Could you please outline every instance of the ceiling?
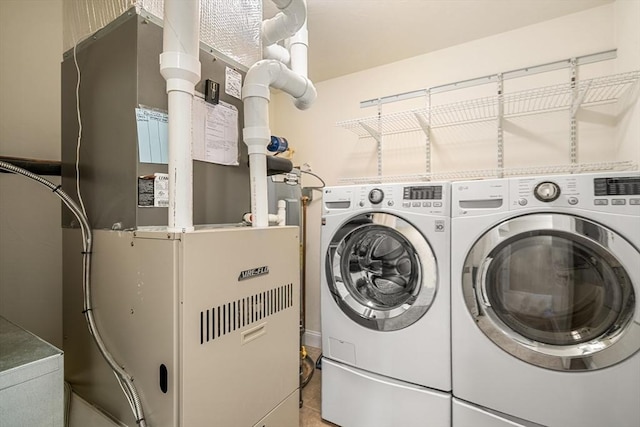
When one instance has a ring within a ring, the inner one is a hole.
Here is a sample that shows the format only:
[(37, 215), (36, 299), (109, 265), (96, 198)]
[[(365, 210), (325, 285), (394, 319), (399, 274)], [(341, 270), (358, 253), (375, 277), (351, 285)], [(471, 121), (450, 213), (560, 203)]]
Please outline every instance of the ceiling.
[[(317, 82), (423, 54), (551, 19), (609, 3), (614, 0), (307, 0), (309, 39), (309, 76), (311, 80)], [(270, 0), (264, 0), (264, 18), (274, 16), (279, 11)]]

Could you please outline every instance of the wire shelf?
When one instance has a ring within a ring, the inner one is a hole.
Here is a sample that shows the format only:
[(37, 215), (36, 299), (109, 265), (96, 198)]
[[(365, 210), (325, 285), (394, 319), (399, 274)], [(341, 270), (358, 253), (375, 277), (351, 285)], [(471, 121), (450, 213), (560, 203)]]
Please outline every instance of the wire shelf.
[[(581, 81), (573, 87), (570, 83), (556, 85), (520, 91), (504, 95), (502, 100), (503, 118), (563, 110), (571, 110), (573, 114), (580, 106), (585, 107), (615, 102), (636, 85), (640, 77), (640, 70)], [(425, 108), (408, 110), (389, 114), (349, 120), (339, 122), (335, 125), (351, 131), (361, 138), (364, 138), (411, 132), (426, 132), (429, 127), (433, 128), (496, 120), (499, 118), (500, 100), (495, 96), (433, 106), (429, 109)]]
[(392, 176), (359, 177), (345, 178), (339, 179), (339, 184), (364, 184), (387, 183), (415, 182), (426, 181), (446, 181), (491, 178), (515, 176), (550, 175), (554, 174), (596, 172), (637, 170), (638, 166), (635, 162), (627, 161), (621, 161), (619, 162), (606, 162), (575, 164), (529, 167), (497, 169), (485, 169), (445, 172), (439, 172), (427, 174), (398, 175)]

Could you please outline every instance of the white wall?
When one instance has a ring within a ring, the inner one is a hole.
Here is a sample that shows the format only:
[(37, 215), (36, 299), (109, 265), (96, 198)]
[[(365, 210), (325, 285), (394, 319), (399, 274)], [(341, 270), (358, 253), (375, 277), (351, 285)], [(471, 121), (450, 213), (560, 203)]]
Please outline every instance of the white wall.
[[(619, 56), (616, 72), (625, 72), (640, 69), (640, 0), (618, 0), (615, 5), (615, 24), (614, 29), (616, 44), (618, 48)], [(619, 159), (636, 159), (640, 158), (640, 103), (635, 102), (631, 108), (627, 111), (618, 125), (616, 139)]]
[[(60, 64), (62, 52), (62, 0), (1, 0), (0, 5), (0, 129), (0, 155), (51, 160), (60, 160)], [(54, 195), (42, 186), (23, 177), (1, 173), (0, 178), (0, 315), (18, 324), (57, 346), (62, 347), (62, 297), (60, 203)], [(49, 177), (52, 182), (60, 183), (60, 177)]]
[[(376, 115), (375, 108), (360, 110), (360, 101), (439, 85), (607, 50), (620, 47), (619, 58), (614, 64), (586, 65), (579, 76), (585, 78), (617, 72), (616, 65), (624, 63), (625, 70), (640, 69), (638, 54), (640, 2), (633, 0), (619, 0), (614, 3), (564, 17), (346, 76), (318, 83), (318, 101), (309, 111), (296, 111), (285, 93), (273, 96), (272, 132), (285, 136), (296, 151), (295, 164), (309, 163), (314, 172), (322, 176), (328, 185), (339, 185), (339, 178), (371, 176), (376, 174), (376, 148), (372, 139), (358, 139), (356, 135), (334, 125), (339, 121)], [(567, 121), (556, 116), (542, 126), (525, 121), (510, 123), (506, 135), (507, 167), (568, 163), (568, 131), (555, 129), (561, 124), (566, 127)], [(435, 137), (433, 148), (433, 171), (447, 171), (495, 167), (495, 130), (479, 126), (464, 126), (458, 130), (443, 131)], [(583, 114), (580, 133), (581, 149), (579, 162), (592, 162), (607, 160), (640, 160), (638, 138), (627, 137), (612, 151), (608, 138), (615, 138), (616, 130), (615, 122), (607, 114), (597, 115)], [(315, 191), (308, 215), (307, 308), (307, 329), (320, 332), (319, 288), (321, 255), (319, 249), (321, 195)], [(392, 175), (424, 172), (423, 137), (406, 136), (385, 140), (383, 172)], [(545, 79), (567, 81), (568, 71), (533, 78), (534, 83), (546, 85)], [(637, 134), (639, 120), (626, 122), (626, 136)], [(436, 102), (451, 102), (456, 94), (452, 93)], [(476, 88), (475, 96), (485, 96), (486, 88)], [(311, 177), (302, 181), (306, 185), (315, 185)], [(415, 100), (404, 108), (415, 108)], [(375, 47), (364, 47), (374, 53)], [(539, 130), (550, 129), (546, 134)]]

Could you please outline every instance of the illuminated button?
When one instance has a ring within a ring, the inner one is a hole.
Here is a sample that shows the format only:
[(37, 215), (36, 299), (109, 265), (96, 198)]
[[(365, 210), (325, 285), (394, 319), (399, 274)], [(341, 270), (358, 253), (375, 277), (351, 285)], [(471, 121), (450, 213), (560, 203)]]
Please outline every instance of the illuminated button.
[(442, 202), (433, 202), (433, 206), (436, 207), (442, 207)]
[(608, 200), (606, 199), (594, 199), (594, 205), (608, 205)]
[(633, 198), (629, 199), (629, 204), (632, 205), (640, 205), (640, 198)]
[(421, 203), (419, 202), (412, 202), (412, 207), (420, 207), (421, 205)]
[(568, 203), (571, 205), (575, 205), (578, 204), (578, 198), (574, 197), (569, 197), (568, 199)]
[(626, 204), (626, 200), (624, 199), (612, 199), (612, 205), (624, 205)]
[(423, 207), (431, 207), (431, 202), (424, 201), (422, 204)]
[(405, 207), (411, 207), (411, 202), (403, 202), (402, 206)]

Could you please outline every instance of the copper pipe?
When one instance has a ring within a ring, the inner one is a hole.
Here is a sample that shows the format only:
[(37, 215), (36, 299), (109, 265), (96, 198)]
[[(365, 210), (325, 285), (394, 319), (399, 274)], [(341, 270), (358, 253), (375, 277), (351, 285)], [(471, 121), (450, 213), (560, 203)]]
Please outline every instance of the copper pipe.
[(301, 274), (302, 272), (301, 281), (301, 335), (306, 331), (306, 253), (307, 223), (307, 209), (310, 199), (307, 195), (301, 198), (302, 204), (302, 225), (301, 230), (302, 234), (301, 253)]

